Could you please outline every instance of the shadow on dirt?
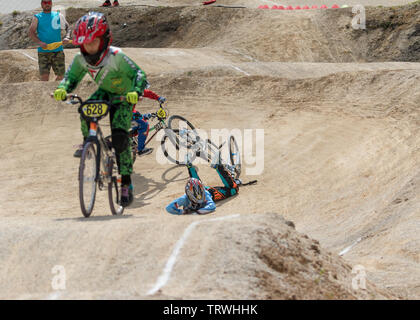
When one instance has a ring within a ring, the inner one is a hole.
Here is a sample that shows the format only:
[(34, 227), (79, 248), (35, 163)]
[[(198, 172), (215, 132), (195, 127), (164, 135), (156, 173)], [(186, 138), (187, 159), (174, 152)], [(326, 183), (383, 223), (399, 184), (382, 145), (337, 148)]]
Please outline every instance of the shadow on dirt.
[[(134, 196), (135, 198), (133, 203), (130, 207), (130, 209), (143, 207), (149, 203), (146, 202), (151, 200), (165, 189), (168, 183), (185, 180), (189, 177), (184, 175), (180, 172), (176, 174), (173, 178), (170, 178), (168, 174), (173, 170), (177, 169), (179, 166), (175, 166), (168, 169), (162, 174), (161, 179), (165, 182), (160, 182), (145, 177), (139, 173), (133, 173), (131, 177), (134, 185)], [(181, 174), (184, 178), (177, 179)]]
[(138, 216), (136, 216), (136, 217), (131, 214), (126, 215), (125, 214), (117, 216), (116, 215), (92, 216), (88, 218), (83, 217), (71, 218), (62, 218), (56, 219), (54, 220), (59, 222), (63, 221), (76, 221), (85, 222), (104, 221), (108, 221), (124, 219), (133, 218), (142, 218)]

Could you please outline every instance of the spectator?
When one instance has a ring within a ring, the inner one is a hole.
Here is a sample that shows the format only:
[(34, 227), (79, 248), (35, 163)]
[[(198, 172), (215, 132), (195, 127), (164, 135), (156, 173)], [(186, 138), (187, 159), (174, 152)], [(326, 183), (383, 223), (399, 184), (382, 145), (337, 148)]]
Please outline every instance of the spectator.
[[(71, 35), (70, 27), (63, 15), (58, 12), (51, 11), (52, 7), (52, 0), (42, 0), (41, 2), (42, 12), (34, 16), (29, 31), (29, 35), (31, 39), (39, 45), (38, 50), (38, 61), (41, 81), (48, 81), (51, 67), (52, 67), (56, 77), (56, 81), (63, 79), (65, 71), (65, 56), (63, 50), (63, 46), (61, 45), (54, 49), (48, 50), (47, 45), (53, 43), (60, 43), (65, 44), (69, 43)], [(61, 40), (61, 29), (66, 29), (65, 39)]]
[(118, 0), (114, 0), (112, 5), (111, 6), (111, 1), (109, 0), (105, 0), (105, 2), (100, 6), (105, 7), (112, 7), (110, 6), (114, 7), (119, 6), (119, 4)]

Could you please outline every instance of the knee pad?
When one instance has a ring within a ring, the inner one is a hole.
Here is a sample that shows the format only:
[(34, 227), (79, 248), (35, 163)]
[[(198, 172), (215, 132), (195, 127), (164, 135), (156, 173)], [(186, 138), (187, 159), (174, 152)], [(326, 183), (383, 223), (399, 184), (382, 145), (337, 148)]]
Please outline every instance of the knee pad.
[(128, 133), (124, 130), (120, 129), (114, 129), (112, 132), (112, 144), (117, 154), (121, 153), (126, 150), (129, 144), (129, 137)]

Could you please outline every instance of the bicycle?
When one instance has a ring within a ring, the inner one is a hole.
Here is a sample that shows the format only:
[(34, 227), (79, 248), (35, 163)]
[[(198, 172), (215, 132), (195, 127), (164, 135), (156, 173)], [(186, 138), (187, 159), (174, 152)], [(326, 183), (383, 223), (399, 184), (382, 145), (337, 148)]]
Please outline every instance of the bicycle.
[[(184, 129), (177, 130), (170, 128), (176, 132), (178, 148), (183, 147), (187, 149), (188, 162), (192, 162), (197, 156), (209, 162), (211, 165), (224, 164), (231, 174), (234, 179), (239, 179), (241, 172), (241, 156), (239, 147), (234, 135), (230, 135), (228, 139), (228, 149), (229, 157), (227, 162), (222, 159), (223, 148), (226, 144), (226, 140), (218, 146), (209, 139), (203, 140), (198, 134), (196, 130)], [(182, 164), (178, 161), (171, 161), (177, 164)]]
[[(111, 102), (103, 100), (88, 100), (84, 101), (75, 94), (68, 96), (70, 104), (80, 104), (78, 111), (84, 119), (90, 122), (89, 135), (84, 145), (80, 161), (78, 177), (79, 181), (79, 197), (82, 214), (86, 217), (90, 216), (94, 207), (96, 196), (96, 187), (102, 191), (107, 183), (109, 204), (113, 215), (122, 215), (125, 208), (120, 205), (120, 197), (121, 177), (118, 173), (118, 169), (116, 163), (116, 153), (112, 146), (111, 136), (104, 137), (103, 133), (99, 125), (99, 121), (105, 117), (114, 105)], [(125, 97), (121, 96), (118, 100), (122, 102)]]
[[(179, 121), (178, 126), (187, 128), (188, 131), (196, 135), (195, 127), (189, 121), (183, 117), (178, 115), (173, 115), (168, 118), (169, 114), (168, 110), (163, 108), (162, 103), (160, 103), (159, 108), (156, 112), (150, 113), (150, 119), (156, 123), (152, 123), (149, 132), (155, 131), (145, 142), (146, 147), (159, 131), (163, 129), (165, 132), (161, 140), (161, 148), (163, 153), (168, 160), (179, 165), (180, 164), (185, 164), (184, 162), (177, 160), (178, 156), (172, 157), (168, 151), (170, 148), (166, 145), (169, 140), (176, 150), (180, 150), (180, 146), (183, 145), (182, 140), (179, 134), (180, 129), (174, 129), (176, 121)], [(133, 119), (132, 123), (132, 127), (129, 134), (131, 141), (133, 164), (135, 161), (137, 156), (138, 140), (138, 134), (137, 129), (138, 125)], [(190, 141), (190, 148), (194, 142)], [(165, 123), (167, 119), (169, 123)]]
[[(226, 140), (218, 146), (209, 139), (203, 140), (199, 135), (193, 124), (183, 117), (178, 115), (170, 116), (167, 125), (165, 121), (169, 113), (160, 104), (158, 112), (151, 113), (151, 119), (157, 119), (157, 122), (149, 131), (155, 130), (154, 134), (145, 142), (145, 146), (150, 142), (160, 129), (164, 129), (165, 133), (161, 141), (162, 150), (166, 158), (173, 163), (179, 165), (186, 165), (188, 161), (192, 163), (197, 156), (202, 158), (213, 165), (221, 163), (224, 164), (234, 179), (240, 179), (242, 164), (240, 150), (238, 144), (234, 135), (230, 135), (228, 139), (228, 145), (229, 157), (228, 161), (224, 161), (221, 156), (223, 147), (226, 143)], [(169, 154), (166, 145), (169, 140), (178, 152), (183, 148), (187, 149), (187, 156), (182, 162), (178, 156), (174, 158)], [(130, 136), (132, 139), (132, 146), (133, 160), (136, 158), (138, 142), (137, 131), (137, 122), (135, 125), (130, 132)], [(258, 180), (254, 180), (241, 185), (246, 185), (255, 184)], [(177, 126), (175, 121), (179, 121)]]

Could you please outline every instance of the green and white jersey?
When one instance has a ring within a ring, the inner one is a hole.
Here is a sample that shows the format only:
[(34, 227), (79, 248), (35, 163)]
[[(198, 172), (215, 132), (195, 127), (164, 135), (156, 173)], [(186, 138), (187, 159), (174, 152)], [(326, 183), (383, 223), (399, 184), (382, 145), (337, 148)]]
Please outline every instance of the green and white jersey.
[(88, 64), (80, 52), (74, 58), (58, 88), (63, 88), (69, 93), (73, 91), (86, 74), (87, 72), (101, 89), (117, 95), (124, 95), (132, 91), (138, 92), (139, 96), (143, 94), (144, 89), (148, 88), (148, 84), (145, 73), (128, 57), (124, 54), (120, 48), (111, 46), (107, 54), (101, 63), (97, 66), (92, 66)]

